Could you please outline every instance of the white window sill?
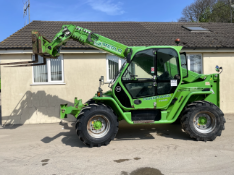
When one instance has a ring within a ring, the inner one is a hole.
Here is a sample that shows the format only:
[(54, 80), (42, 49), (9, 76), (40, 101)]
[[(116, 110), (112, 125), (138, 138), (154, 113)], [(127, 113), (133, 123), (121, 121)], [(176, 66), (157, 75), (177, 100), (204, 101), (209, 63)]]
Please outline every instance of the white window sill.
[(47, 85), (66, 85), (66, 83), (32, 83), (34, 84), (30, 84), (30, 86), (37, 86), (44, 85), (42, 86)]

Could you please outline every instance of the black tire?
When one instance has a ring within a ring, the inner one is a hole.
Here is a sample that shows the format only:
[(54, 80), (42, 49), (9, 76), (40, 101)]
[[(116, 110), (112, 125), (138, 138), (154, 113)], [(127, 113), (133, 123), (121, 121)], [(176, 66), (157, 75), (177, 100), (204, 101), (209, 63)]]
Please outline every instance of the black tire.
[[(183, 112), (181, 116), (181, 120), (182, 128), (185, 132), (186, 134), (190, 135), (190, 137), (195, 139), (198, 141), (213, 141), (217, 136), (221, 136), (222, 130), (224, 130), (225, 129), (224, 124), (226, 122), (224, 116), (223, 112), (215, 105), (209, 102), (205, 101), (197, 101), (188, 105)], [(200, 124), (198, 120), (202, 119), (204, 123)]]
[(88, 104), (88, 105), (96, 103), (95, 102), (92, 98), (90, 99), (83, 104)]
[[(78, 118), (75, 126), (76, 128), (76, 132), (80, 140), (86, 145), (90, 147), (99, 147), (105, 145), (109, 145), (110, 141), (114, 139), (118, 131), (118, 123), (117, 116), (113, 113), (112, 109), (103, 104), (90, 104), (90, 105), (84, 108), (81, 112)], [(100, 119), (106, 122), (106, 127), (104, 127), (104, 131), (99, 134), (93, 133), (95, 131), (99, 132), (100, 131), (93, 128), (90, 128), (93, 123), (92, 119), (96, 117), (100, 117)]]

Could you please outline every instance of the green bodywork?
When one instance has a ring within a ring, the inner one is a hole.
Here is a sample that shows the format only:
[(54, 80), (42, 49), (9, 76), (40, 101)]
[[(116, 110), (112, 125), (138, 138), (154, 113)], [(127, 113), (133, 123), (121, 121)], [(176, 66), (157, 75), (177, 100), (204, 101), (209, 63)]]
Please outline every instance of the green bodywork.
[[(109, 91), (106, 92), (100, 97), (96, 94), (92, 99), (97, 103), (105, 104), (111, 107), (120, 120), (124, 119), (130, 124), (137, 124), (132, 121), (132, 111), (146, 109), (153, 110), (157, 109), (161, 111), (161, 119), (157, 121), (154, 121), (155, 124), (172, 123), (177, 119), (186, 105), (191, 102), (203, 100), (211, 102), (219, 107), (220, 106), (219, 85), (219, 75), (218, 73), (206, 75), (200, 74), (190, 71), (180, 66), (179, 71), (181, 78), (174, 93), (154, 96), (150, 97), (136, 98), (133, 99), (123, 84), (121, 79), (130, 62), (128, 61), (121, 70), (121, 71), (112, 85)], [(130, 47), (107, 38), (97, 34), (92, 33), (90, 30), (84, 29), (78, 26), (70, 25), (64, 25), (59, 33), (54, 38), (52, 42), (46, 39), (37, 32), (33, 30), (32, 34), (36, 37), (36, 41), (33, 45), (34, 53), (44, 56), (48, 55), (52, 57), (58, 57), (61, 46), (66, 44), (69, 39), (73, 39), (83, 44), (89, 45), (98, 49), (100, 49), (125, 59), (130, 52), (130, 61), (136, 53), (149, 49), (164, 49), (166, 48), (175, 50), (178, 55), (179, 65), (181, 65), (180, 52), (183, 46), (153, 46), (145, 47), (147, 46)], [(81, 111), (89, 104), (83, 104), (82, 101), (75, 98), (74, 106), (68, 106), (65, 104), (61, 105), (60, 115), (61, 119), (66, 118), (68, 113), (77, 118)], [(126, 94), (130, 101), (132, 107), (127, 107), (123, 106), (115, 94), (115, 89), (118, 83)], [(138, 99), (142, 101), (142, 103), (137, 105), (133, 101)], [(199, 121), (202, 124), (206, 123), (202, 117)], [(173, 65), (165, 65), (170, 66), (172, 71), (178, 67), (173, 68)], [(94, 127), (99, 128), (100, 127), (98, 123)], [(177, 100), (172, 103), (173, 99), (177, 99)], [(182, 76), (188, 73), (186, 77)]]
[(60, 107), (61, 108), (60, 113), (60, 118), (67, 118), (67, 114), (70, 114), (75, 115), (73, 116), (77, 118), (79, 114), (83, 107), (87, 106), (87, 104), (82, 104), (82, 100), (81, 99), (79, 100), (78, 101), (76, 97), (74, 100), (74, 106), (71, 106), (67, 107), (67, 104), (61, 104)]
[(91, 46), (100, 50), (103, 50), (110, 53), (117, 55), (118, 57), (125, 58), (127, 52), (124, 51), (129, 47), (125, 45), (115, 41), (109, 39), (101, 35), (92, 33), (91, 31), (78, 26), (72, 25), (63, 25), (61, 30), (56, 34), (52, 41), (52, 42), (47, 39), (36, 31), (32, 31), (33, 48), (33, 52), (42, 56), (46, 56), (49, 57), (54, 58), (58, 57), (60, 53), (59, 52), (62, 45), (65, 45), (68, 40), (72, 39), (82, 44)]

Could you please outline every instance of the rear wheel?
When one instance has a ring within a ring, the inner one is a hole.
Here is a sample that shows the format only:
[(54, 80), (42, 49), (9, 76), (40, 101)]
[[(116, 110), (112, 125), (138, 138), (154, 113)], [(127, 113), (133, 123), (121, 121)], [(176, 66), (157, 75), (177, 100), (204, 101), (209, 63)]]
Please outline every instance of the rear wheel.
[(111, 142), (110, 141), (114, 139), (118, 131), (118, 123), (117, 116), (113, 113), (112, 109), (108, 107), (103, 104), (90, 104), (90, 105), (83, 109), (77, 120), (76, 127), (76, 131), (79, 138), (84, 144), (90, 147), (97, 146), (107, 145)]
[(217, 136), (221, 136), (221, 132), (225, 129), (224, 126), (225, 120), (223, 112), (215, 105), (209, 102), (203, 101), (199, 101), (191, 103), (187, 106), (182, 114), (181, 120), (182, 128), (186, 133), (190, 135), (190, 137), (195, 139), (199, 141), (210, 141), (214, 140)]

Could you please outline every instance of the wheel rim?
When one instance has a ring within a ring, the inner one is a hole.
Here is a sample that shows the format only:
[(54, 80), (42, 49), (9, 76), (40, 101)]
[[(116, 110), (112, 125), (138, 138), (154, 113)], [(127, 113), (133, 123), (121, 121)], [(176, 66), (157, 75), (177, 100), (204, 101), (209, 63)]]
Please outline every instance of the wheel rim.
[(87, 125), (87, 130), (90, 136), (96, 138), (101, 138), (103, 137), (109, 132), (110, 128), (110, 122), (107, 117), (106, 117), (103, 115), (96, 115), (92, 117), (91, 117), (88, 122)]
[(215, 129), (216, 125), (216, 119), (214, 115), (210, 112), (200, 112), (196, 115), (195, 116), (193, 122), (195, 129), (201, 133), (209, 133), (213, 131)]

